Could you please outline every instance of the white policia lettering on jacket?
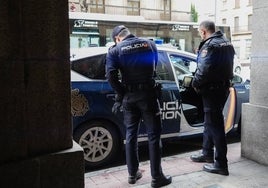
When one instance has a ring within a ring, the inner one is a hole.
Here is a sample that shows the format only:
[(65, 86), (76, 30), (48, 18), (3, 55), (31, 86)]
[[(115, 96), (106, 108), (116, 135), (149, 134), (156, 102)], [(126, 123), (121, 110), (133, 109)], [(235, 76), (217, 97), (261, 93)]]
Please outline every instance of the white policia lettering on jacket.
[(122, 47), (121, 49), (122, 51), (131, 50), (139, 48), (147, 48), (148, 46), (149, 45), (145, 42), (141, 43), (138, 43), (126, 46)]

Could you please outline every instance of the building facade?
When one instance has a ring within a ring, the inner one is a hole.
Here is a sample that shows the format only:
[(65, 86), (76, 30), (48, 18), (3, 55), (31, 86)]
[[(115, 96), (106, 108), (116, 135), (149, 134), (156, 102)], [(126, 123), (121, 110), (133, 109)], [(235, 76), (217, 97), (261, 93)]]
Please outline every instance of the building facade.
[(252, 30), (252, 14), (253, 16), (252, 0), (216, 0), (216, 10), (218, 10), (215, 19), (217, 24), (226, 24), (231, 26), (232, 38), (232, 42), (234, 46), (237, 56), (242, 64), (246, 64), (250, 63), (251, 53)]
[(199, 21), (205, 20), (207, 19), (215, 21), (216, 24), (221, 25), (229, 25), (231, 28), (232, 38), (232, 42), (234, 46), (236, 53), (237, 57), (239, 58), (241, 63), (247, 64), (250, 62), (251, 54), (251, 50), (252, 30), (251, 25), (252, 27), (252, 14), (253, 16), (252, 0), (207, 0), (206, 2), (208, 6), (204, 6), (204, 3), (197, 0), (192, 0), (196, 5), (199, 16)]
[(148, 20), (184, 21), (191, 21), (191, 12), (190, 14), (191, 6), (191, 1), (185, 1), (183, 2), (175, 0), (159, 0), (153, 1), (131, 0), (69, 0), (69, 11), (73, 11), (93, 13), (110, 14), (114, 15), (115, 14), (119, 15), (142, 16)]
[(231, 28), (232, 40), (237, 56), (242, 64), (248, 64), (250, 61), (251, 42), (252, 34), (251, 30), (252, 20), (252, 0), (208, 0), (206, 7), (202, 2), (196, 0), (188, 1), (164, 0), (149, 1), (135, 0), (69, 0), (69, 11), (83, 12), (116, 15), (141, 16), (148, 20), (182, 21), (187, 22), (192, 22), (191, 9), (191, 4), (195, 5), (198, 12), (199, 21), (206, 19), (214, 20), (219, 25), (229, 25)]

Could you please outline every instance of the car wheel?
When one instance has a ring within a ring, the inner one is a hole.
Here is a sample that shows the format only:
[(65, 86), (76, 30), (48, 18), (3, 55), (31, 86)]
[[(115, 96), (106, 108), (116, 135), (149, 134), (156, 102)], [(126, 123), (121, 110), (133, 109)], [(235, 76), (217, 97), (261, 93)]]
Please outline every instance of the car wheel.
[(112, 162), (116, 157), (121, 147), (122, 140), (118, 132), (115, 128), (113, 124), (105, 121), (96, 121), (87, 123), (80, 126), (74, 133), (74, 140), (82, 147), (84, 151), (84, 155), (85, 163), (86, 167), (95, 168), (100, 167)]
[(240, 74), (241, 72), (241, 68), (242, 67), (238, 66), (236, 67), (235, 68), (235, 73)]

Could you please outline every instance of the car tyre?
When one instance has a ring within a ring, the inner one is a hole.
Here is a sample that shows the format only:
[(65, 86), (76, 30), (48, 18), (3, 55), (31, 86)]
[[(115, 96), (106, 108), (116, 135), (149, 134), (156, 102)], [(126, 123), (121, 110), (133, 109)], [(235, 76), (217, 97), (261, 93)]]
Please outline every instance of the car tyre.
[(109, 122), (103, 121), (93, 121), (95, 122), (90, 122), (83, 124), (76, 129), (74, 133), (74, 140), (83, 148), (84, 152), (85, 166), (92, 169), (98, 168), (106, 165), (114, 161), (120, 150), (122, 144), (122, 140), (118, 132), (113, 124)]

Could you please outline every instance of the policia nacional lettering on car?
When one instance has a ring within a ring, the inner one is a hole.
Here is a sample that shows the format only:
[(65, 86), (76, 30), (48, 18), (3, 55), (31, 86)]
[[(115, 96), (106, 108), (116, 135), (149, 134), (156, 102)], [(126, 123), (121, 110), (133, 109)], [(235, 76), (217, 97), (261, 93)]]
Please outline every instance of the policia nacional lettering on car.
[[(72, 94), (74, 96), (72, 109), (74, 109), (73, 114), (73, 136), (75, 141), (81, 145), (85, 153), (85, 165), (91, 168), (95, 168), (106, 165), (117, 159), (117, 156), (121, 149), (125, 139), (125, 130), (122, 113), (113, 114), (111, 111), (114, 101), (115, 94), (105, 78), (105, 59), (108, 48), (93, 47), (88, 49), (79, 49), (77, 52), (71, 51), (72, 56), (71, 63), (71, 80), (72, 89), (77, 92)], [(199, 98), (189, 83), (182, 83), (190, 80), (188, 79), (183, 79), (187, 76), (192, 76), (194, 71), (190, 68), (194, 62), (196, 66), (196, 55), (174, 49), (158, 46), (158, 60), (156, 70), (157, 75), (156, 81), (161, 84), (162, 100), (160, 104), (162, 111), (162, 117), (163, 129), (161, 137), (165, 139), (185, 137), (203, 133), (203, 115), (201, 98)], [(225, 116), (228, 125), (228, 130), (236, 130), (240, 126), (241, 108), (241, 103), (248, 102), (249, 96), (249, 81), (243, 82), (239, 76), (234, 78), (234, 93), (230, 98), (235, 100), (230, 100), (226, 103), (225, 114), (230, 114), (233, 116)], [(139, 141), (146, 141), (146, 130), (141, 121)], [(124, 50), (134, 50), (144, 45), (143, 43), (136, 46), (129, 46)]]
[(163, 102), (163, 107), (161, 109), (161, 114), (162, 120), (169, 119), (177, 119), (182, 116), (181, 112), (181, 108), (180, 105), (178, 101), (170, 101), (168, 102)]

